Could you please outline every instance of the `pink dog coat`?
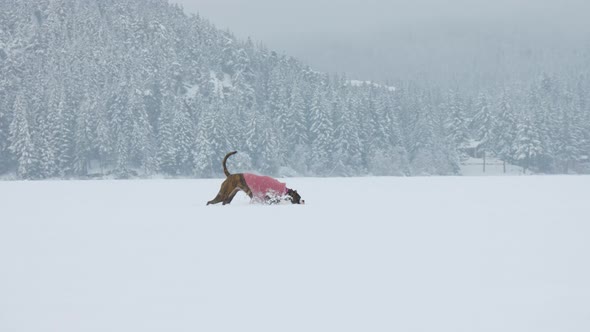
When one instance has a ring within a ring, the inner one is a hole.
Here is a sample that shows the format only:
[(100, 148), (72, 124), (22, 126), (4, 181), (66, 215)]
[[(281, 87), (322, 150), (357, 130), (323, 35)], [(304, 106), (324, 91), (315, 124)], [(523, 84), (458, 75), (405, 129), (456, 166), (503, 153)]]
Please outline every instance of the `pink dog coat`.
[(254, 197), (260, 198), (264, 198), (268, 194), (274, 193), (280, 195), (285, 195), (287, 191), (286, 184), (279, 181), (273, 178), (268, 176), (264, 176), (248, 173), (243, 173), (244, 178)]

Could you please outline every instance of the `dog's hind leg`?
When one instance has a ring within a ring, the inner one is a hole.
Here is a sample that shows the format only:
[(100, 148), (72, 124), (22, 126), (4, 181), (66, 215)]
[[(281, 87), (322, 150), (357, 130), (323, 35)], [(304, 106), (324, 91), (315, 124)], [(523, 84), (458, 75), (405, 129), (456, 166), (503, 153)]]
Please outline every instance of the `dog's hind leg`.
[(241, 177), (238, 182), (237, 185), (237, 187), (246, 193), (251, 199), (253, 198), (253, 194), (251, 189), (248, 186), (244, 178), (245, 177)]
[(238, 190), (242, 190), (246, 192), (251, 198), (252, 196), (251, 190), (247, 186), (242, 176), (237, 174), (228, 176), (221, 185), (219, 192), (215, 198), (207, 203), (207, 205), (212, 204), (216, 204), (221, 202), (225, 205), (230, 203), (236, 194)]

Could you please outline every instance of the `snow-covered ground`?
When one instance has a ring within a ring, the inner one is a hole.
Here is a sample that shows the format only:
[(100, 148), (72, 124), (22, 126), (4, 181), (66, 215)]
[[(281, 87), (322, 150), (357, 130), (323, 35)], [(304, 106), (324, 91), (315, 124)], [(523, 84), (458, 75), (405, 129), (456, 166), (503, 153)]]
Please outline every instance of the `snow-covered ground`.
[(227, 331), (397, 331), (590, 332), (590, 176), (529, 176), (525, 177), (335, 178), (288, 178), (288, 186), (298, 189), (308, 204), (301, 206), (284, 205), (274, 206), (254, 205), (241, 193), (230, 206), (204, 206), (216, 193), (222, 180), (176, 180), (0, 182), (0, 332)]

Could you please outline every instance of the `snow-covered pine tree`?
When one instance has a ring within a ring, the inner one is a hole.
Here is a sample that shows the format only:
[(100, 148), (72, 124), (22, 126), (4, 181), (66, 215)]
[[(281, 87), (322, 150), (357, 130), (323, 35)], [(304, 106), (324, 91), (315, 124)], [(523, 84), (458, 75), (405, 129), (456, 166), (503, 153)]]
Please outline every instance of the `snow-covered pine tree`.
[(159, 137), (157, 157), (160, 172), (171, 175), (176, 175), (178, 170), (177, 167), (177, 163), (176, 159), (177, 151), (175, 135), (175, 102), (173, 96), (168, 96), (163, 103), (159, 121)]
[(512, 108), (512, 104), (507, 93), (505, 92), (501, 95), (498, 107), (498, 118), (495, 123), (496, 127), (494, 131), (494, 150), (498, 157), (506, 163), (507, 162), (513, 163), (515, 142), (517, 132), (516, 123), (516, 119)]
[(133, 165), (143, 170), (144, 174), (151, 174), (156, 171), (157, 167), (156, 146), (152, 127), (150, 123), (143, 97), (142, 92), (136, 89), (132, 89), (129, 93), (129, 109), (132, 119), (132, 128), (129, 136), (130, 142), (130, 155)]
[(408, 154), (404, 144), (405, 139), (402, 135), (399, 119), (401, 105), (399, 100), (393, 96), (389, 97), (389, 106), (388, 111), (385, 115), (387, 123), (389, 123), (389, 141), (385, 151), (385, 156), (387, 157), (386, 164), (384, 168), (387, 175), (410, 175), (409, 168)]
[(314, 95), (311, 106), (310, 113), (311, 126), (310, 131), (311, 138), (310, 139), (311, 149), (310, 168), (313, 173), (320, 175), (328, 175), (332, 168), (329, 162), (329, 156), (333, 146), (333, 141), (332, 137), (333, 133), (333, 127), (332, 125), (329, 104), (324, 94), (319, 89)]
[(383, 150), (390, 145), (390, 138), (391, 118), (386, 115), (390, 112), (391, 107), (388, 102), (372, 85), (369, 89), (369, 97), (373, 102), (369, 103), (373, 106), (369, 108), (370, 113), (366, 115), (369, 117), (369, 130), (371, 138), (370, 144), (368, 147), (370, 153)]
[(33, 138), (36, 147), (39, 153), (38, 157), (39, 167), (39, 177), (46, 178), (57, 176), (59, 172), (57, 161), (58, 148), (56, 134), (57, 136), (56, 128), (60, 126), (57, 111), (59, 107), (59, 98), (56, 84), (51, 84), (49, 88), (49, 102), (45, 105), (46, 111), (37, 113), (37, 118), (38, 128)]
[(391, 100), (387, 95), (371, 86), (371, 99), (375, 99), (373, 112), (370, 118), (370, 130), (373, 135), (370, 145), (368, 147), (369, 151), (367, 165), (370, 174), (379, 175), (389, 175), (402, 173), (403, 165), (400, 165), (399, 155), (402, 151), (399, 146), (401, 139), (399, 135), (399, 128)]
[(585, 79), (584, 75), (580, 75), (577, 79), (575, 91), (575, 102), (576, 114), (578, 114), (581, 127), (582, 127), (584, 140), (582, 143), (582, 151), (584, 158), (590, 158), (590, 102), (589, 98), (590, 85)]
[(236, 71), (236, 65), (237, 67), (236, 61), (237, 57), (236, 54), (236, 50), (234, 46), (234, 38), (231, 33), (226, 31), (223, 36), (224, 39), (223, 44), (221, 68), (224, 73), (231, 75), (235, 75)]
[(280, 144), (280, 140), (278, 136), (277, 129), (275, 129), (269, 120), (262, 118), (262, 123), (260, 124), (263, 129), (264, 130), (258, 131), (259, 136), (255, 137), (260, 148), (256, 167), (262, 174), (276, 174), (281, 163), (279, 159)]
[(517, 132), (514, 149), (515, 153), (515, 160), (519, 162), (524, 168), (525, 172), (533, 166), (536, 158), (540, 156), (543, 152), (542, 147), (537, 128), (534, 127), (529, 115), (526, 115), (521, 118), (517, 124)]
[(15, 99), (14, 108), (14, 117), (10, 125), (9, 148), (12, 153), (16, 156), (17, 164), (17, 175), (24, 179), (31, 179), (37, 177), (39, 172), (38, 167), (38, 160), (36, 156), (36, 151), (31, 135), (31, 130), (29, 123), (28, 107), (22, 93), (19, 93)]
[(58, 151), (56, 158), (59, 174), (62, 178), (72, 173), (73, 167), (73, 157), (74, 139), (73, 135), (74, 123), (74, 115), (71, 104), (68, 101), (65, 93), (62, 89), (57, 110), (56, 109), (57, 122), (54, 123), (55, 127), (55, 138), (57, 145)]
[[(9, 116), (9, 109), (12, 105), (9, 100), (10, 95), (9, 94), (11, 84), (9, 80), (9, 68), (10, 64), (8, 63), (9, 55), (9, 51), (5, 41), (8, 39), (6, 33), (0, 28), (0, 175), (10, 169), (12, 161), (12, 156), (8, 148), (8, 142), (10, 121)], [(8, 20), (5, 16), (8, 14), (5, 12), (0, 13), (0, 26), (7, 26)]]
[(196, 138), (193, 155), (193, 171), (196, 176), (201, 177), (211, 177), (215, 174), (214, 167), (218, 163), (213, 159), (215, 151), (213, 151), (211, 142), (212, 138), (210, 129), (213, 125), (212, 114), (207, 111), (203, 111), (197, 124), (196, 131)]
[(414, 145), (411, 151), (411, 166), (413, 174), (418, 175), (448, 175), (459, 173), (458, 161), (454, 152), (446, 138), (448, 135), (444, 130), (444, 118), (439, 113), (439, 108), (434, 106), (434, 97), (429, 94), (423, 94), (417, 101), (420, 113), (416, 123), (415, 132), (413, 139)]
[[(233, 77), (234, 87), (233, 93), (228, 101), (235, 111), (236, 124), (243, 124), (248, 122), (248, 116), (252, 113), (252, 109), (257, 104), (255, 87), (256, 83), (256, 77), (250, 57), (249, 53), (253, 52), (253, 45), (249, 38), (245, 48), (240, 48), (237, 53), (236, 71)], [(236, 137), (236, 144), (241, 145), (237, 148), (242, 148), (241, 144), (245, 141), (245, 130), (234, 129), (233, 133)]]
[(583, 128), (581, 123), (580, 115), (575, 112), (575, 107), (572, 102), (561, 109), (561, 113), (558, 120), (558, 125), (556, 129), (555, 156), (561, 169), (565, 174), (569, 173), (574, 162), (579, 161), (582, 157), (584, 145), (586, 142), (583, 133)]
[(415, 128), (416, 130), (412, 138), (413, 145), (411, 151), (411, 166), (414, 175), (435, 175), (438, 173), (437, 166), (434, 161), (435, 159), (434, 153), (436, 138), (436, 128), (435, 117), (433, 113), (433, 109), (426, 99), (426, 96), (420, 96), (417, 101), (418, 111), (418, 119)]
[(114, 153), (113, 150), (114, 143), (113, 134), (113, 130), (110, 124), (107, 109), (107, 103), (103, 102), (105, 98), (99, 98), (105, 94), (101, 93), (98, 93), (96, 109), (96, 117), (97, 121), (96, 126), (96, 141), (93, 143), (98, 154), (97, 156), (102, 173), (104, 174), (106, 169), (112, 162)]
[(468, 144), (470, 139), (469, 130), (469, 124), (464, 104), (459, 94), (456, 90), (451, 90), (447, 93), (445, 107), (445, 113), (447, 116), (446, 129), (449, 135), (447, 139), (453, 143), (456, 150), (461, 154), (461, 152)]
[(409, 87), (404, 86), (397, 89), (395, 93), (397, 101), (399, 104), (399, 110), (397, 117), (400, 123), (400, 129), (403, 144), (405, 149), (408, 153), (408, 156), (411, 160), (416, 144), (416, 136), (418, 121), (420, 113), (418, 107), (417, 94), (411, 93)]
[(194, 133), (194, 128), (187, 108), (184, 102), (181, 98), (178, 98), (174, 105), (174, 117), (173, 121), (176, 159), (176, 163), (179, 174), (186, 175), (192, 174), (193, 168), (193, 158), (192, 153), (194, 150), (194, 144), (195, 140)]
[(211, 125), (206, 129), (210, 131), (210, 140), (209, 142), (211, 150), (214, 151), (211, 157), (214, 162), (214, 168), (213, 170), (214, 174), (222, 174), (222, 170), (218, 165), (227, 152), (235, 150), (235, 148), (231, 145), (234, 140), (232, 137), (234, 133), (230, 133), (229, 126), (230, 119), (229, 114), (230, 110), (226, 106), (223, 99), (215, 98), (211, 103), (209, 110), (210, 115), (209, 120)]
[(109, 125), (112, 129), (113, 141), (113, 145), (114, 171), (117, 176), (125, 179), (131, 175), (131, 148), (130, 144), (131, 140), (130, 136), (133, 130), (133, 120), (129, 104), (132, 91), (126, 82), (122, 82), (112, 96), (108, 108), (109, 120)]
[(341, 117), (338, 125), (335, 130), (334, 136), (335, 140), (334, 153), (332, 158), (334, 161), (334, 171), (333, 175), (351, 176), (364, 173), (360, 170), (365, 166), (361, 164), (361, 142), (359, 136), (357, 108), (355, 103), (359, 102), (349, 97), (344, 108), (340, 114)]
[(477, 148), (479, 153), (486, 153), (492, 151), (492, 145), (494, 132), (496, 119), (490, 106), (489, 101), (489, 96), (484, 93), (480, 93), (475, 104), (475, 115), (472, 122), (472, 125), (475, 130), (475, 134), (478, 141), (478, 145)]
[(8, 108), (5, 96), (0, 96), (1, 101), (0, 102), (0, 174), (6, 172), (11, 166), (11, 162), (12, 156), (8, 148), (9, 127), (10, 123), (8, 117)]
[(293, 147), (302, 146), (307, 146), (309, 139), (307, 135), (308, 129), (306, 118), (307, 111), (301, 86), (301, 83), (298, 79), (293, 86), (290, 98), (290, 103), (288, 111), (291, 115), (291, 121), (288, 123), (286, 136), (289, 145)]
[(96, 119), (92, 117), (96, 115), (96, 101), (88, 95), (80, 105), (75, 119), (74, 136), (73, 144), (74, 142), (74, 164), (73, 168), (74, 174), (81, 176), (87, 175), (93, 155), (93, 148), (92, 143), (95, 139), (95, 133), (93, 129)]
[(271, 72), (269, 84), (269, 94), (268, 105), (266, 109), (269, 120), (272, 120), (269, 123), (276, 133), (276, 139), (272, 142), (277, 144), (277, 149), (275, 158), (277, 158), (276, 162), (280, 165), (284, 165), (287, 153), (290, 149), (287, 137), (290, 125), (293, 121), (292, 115), (289, 111), (287, 93), (286, 89), (287, 85), (284, 73), (277, 68)]

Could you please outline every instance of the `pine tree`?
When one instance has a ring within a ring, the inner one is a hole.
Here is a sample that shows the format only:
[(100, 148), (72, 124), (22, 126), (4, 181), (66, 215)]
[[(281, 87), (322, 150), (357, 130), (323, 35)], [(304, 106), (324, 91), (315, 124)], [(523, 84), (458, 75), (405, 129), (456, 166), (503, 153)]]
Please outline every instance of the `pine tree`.
[(398, 101), (390, 99), (388, 105), (388, 109), (385, 115), (385, 120), (388, 125), (388, 135), (389, 139), (387, 144), (382, 151), (373, 156), (373, 174), (390, 175), (405, 175), (409, 174), (409, 167), (408, 154), (405, 148), (404, 139), (402, 136), (399, 122), (400, 106)]
[(10, 166), (12, 157), (8, 148), (9, 127), (8, 110), (5, 97), (0, 95), (0, 99), (3, 99), (0, 102), (0, 174), (4, 173)]
[(98, 158), (101, 169), (101, 173), (105, 173), (105, 168), (111, 163), (113, 154), (113, 130), (108, 119), (107, 107), (105, 103), (101, 103), (100, 98), (97, 98), (96, 113), (96, 117), (97, 121), (96, 126), (96, 140), (94, 143), (94, 147), (98, 153)]
[(278, 164), (283, 164), (287, 153), (290, 149), (289, 143), (287, 137), (293, 118), (292, 114), (289, 112), (286, 88), (286, 81), (280, 71), (274, 70), (271, 74), (269, 85), (269, 90), (270, 90), (267, 110), (266, 113), (272, 121), (268, 124), (275, 130), (276, 142), (278, 151), (276, 156)]
[(174, 102), (170, 96), (163, 104), (163, 109), (160, 115), (159, 126), (159, 144), (157, 156), (159, 166), (159, 170), (167, 174), (173, 175), (177, 175), (177, 160), (176, 162), (177, 148), (175, 142), (175, 115)]
[(470, 140), (468, 120), (464, 105), (457, 91), (452, 90), (447, 94), (446, 109), (446, 114), (448, 114), (446, 129), (448, 133), (448, 138), (459, 151), (467, 146)]
[(22, 94), (18, 94), (14, 104), (14, 117), (12, 123), (10, 124), (9, 149), (16, 156), (17, 162), (17, 175), (22, 178), (27, 179), (31, 179), (38, 176), (38, 161), (35, 149), (31, 135), (31, 129), (29, 125), (28, 112), (26, 103)]
[(562, 166), (563, 172), (567, 174), (570, 170), (573, 163), (579, 160), (581, 157), (585, 140), (583, 136), (583, 128), (579, 117), (575, 114), (571, 105), (567, 108), (563, 109), (560, 115), (557, 137), (555, 145), (555, 156)]
[[(9, 73), (8, 52), (7, 47), (4, 42), (8, 38), (2, 29), (0, 29), (0, 175), (12, 167), (12, 156), (8, 148), (8, 142), (10, 121), (9, 114), (13, 113), (8, 111), (12, 104), (8, 99), (10, 95), (8, 92), (11, 85), (9, 78)], [(0, 26), (7, 26), (8, 20), (5, 16), (8, 14), (4, 12), (0, 15)]]
[[(210, 131), (210, 142), (209, 140), (210, 147), (214, 152), (211, 158), (218, 161), (222, 159), (228, 151), (236, 150), (231, 146), (231, 140), (232, 133), (228, 130), (229, 126), (228, 123), (229, 119), (227, 111), (223, 103), (223, 100), (219, 98), (214, 98), (211, 103), (209, 111), (210, 115), (209, 120), (211, 125), (206, 129)], [(218, 167), (212, 171), (219, 174), (221, 171)]]
[(381, 151), (390, 145), (390, 130), (392, 123), (391, 124), (392, 119), (388, 115), (390, 111), (391, 107), (386, 99), (371, 88), (370, 99), (375, 101), (371, 103), (374, 107), (369, 110), (369, 123), (371, 142), (369, 149), (372, 151)]
[(242, 130), (243, 132), (243, 139), (244, 141), (242, 145), (243, 151), (239, 151), (249, 157), (252, 165), (258, 164), (261, 148), (259, 140), (265, 129), (262, 124), (263, 120), (263, 112), (259, 110), (261, 108), (257, 105), (245, 115), (244, 113), (244, 121)]
[(251, 62), (250, 57), (245, 49), (242, 48), (238, 50), (237, 56), (236, 71), (232, 80), (235, 82), (236, 91), (239, 96), (240, 105), (243, 105), (245, 110), (250, 110), (255, 104), (256, 93), (254, 88), (256, 75)]
[(211, 133), (211, 129), (213, 125), (212, 114), (207, 111), (203, 111), (197, 125), (195, 146), (193, 154), (194, 158), (194, 162), (193, 171), (196, 176), (205, 177), (211, 177), (215, 174), (213, 169), (214, 167), (214, 151), (211, 144), (212, 138)]
[(414, 145), (409, 152), (412, 171), (414, 175), (443, 175), (458, 174), (459, 168), (454, 146), (448, 142), (446, 138), (448, 135), (444, 130), (444, 117), (439, 114), (439, 109), (434, 106), (434, 101), (433, 96), (429, 93), (423, 93), (416, 102), (419, 110), (419, 115), (415, 125), (415, 133), (412, 138)]
[(336, 175), (352, 176), (358, 174), (363, 167), (361, 163), (361, 143), (358, 134), (358, 124), (355, 101), (352, 98), (348, 98), (347, 105), (341, 114), (341, 120), (335, 131), (335, 146), (333, 158)]
[(310, 113), (311, 125), (310, 131), (311, 135), (311, 170), (319, 175), (327, 175), (329, 164), (330, 166), (329, 157), (332, 145), (332, 133), (333, 129), (329, 112), (329, 108), (325, 99), (326, 98), (321, 91), (317, 91), (312, 102)]
[(284, 163), (296, 172), (300, 174), (308, 174), (308, 161), (310, 154), (307, 119), (307, 110), (302, 90), (300, 81), (294, 81), (289, 98), (288, 115), (288, 120), (286, 124), (286, 133), (280, 134), (284, 141), (281, 152), (284, 156)]
[(149, 119), (145, 104), (138, 90), (130, 91), (129, 110), (132, 118), (131, 131), (129, 134), (130, 144), (130, 154), (132, 162), (139, 167), (143, 168), (144, 172), (149, 175), (156, 171), (157, 167), (156, 146), (153, 129)]
[(122, 83), (120, 88), (112, 97), (108, 111), (110, 115), (110, 121), (109, 125), (112, 129), (113, 141), (113, 154), (115, 165), (115, 174), (119, 177), (126, 178), (131, 175), (131, 140), (130, 136), (133, 128), (133, 121), (129, 107), (129, 102), (131, 97), (131, 93), (128, 89), (127, 84)]
[(233, 76), (236, 72), (236, 62), (235, 64), (236, 56), (236, 51), (234, 45), (234, 38), (229, 33), (225, 33), (224, 36), (222, 55), (223, 55), (222, 62), (222, 71)]
[(532, 109), (532, 117), (533, 125), (538, 133), (541, 144), (542, 154), (536, 158), (536, 165), (541, 171), (550, 172), (554, 167), (554, 156), (558, 148), (557, 143), (559, 139), (559, 114), (562, 114), (561, 106), (556, 103), (557, 93), (549, 83), (545, 82), (548, 86), (543, 89), (549, 89), (545, 95), (538, 96), (539, 101), (539, 105), (534, 105), (535, 109)]
[(66, 101), (64, 91), (62, 90), (57, 108), (55, 111), (55, 122), (51, 123), (54, 125), (55, 132), (54, 137), (57, 147), (56, 161), (60, 176), (63, 177), (71, 173), (74, 159), (73, 156), (73, 114)]
[(176, 161), (180, 174), (187, 175), (192, 173), (194, 142), (195, 141), (193, 125), (188, 110), (182, 100), (178, 99), (175, 105), (174, 122)]
[(88, 174), (89, 166), (91, 160), (93, 156), (92, 142), (95, 140), (93, 128), (95, 119), (92, 118), (96, 113), (96, 102), (86, 95), (86, 98), (80, 106), (75, 122), (74, 135), (74, 165), (73, 169), (75, 174), (83, 176)]
[(260, 148), (259, 153), (260, 153), (257, 164), (257, 168), (264, 174), (276, 174), (280, 165), (279, 156), (279, 138), (276, 129), (270, 124), (268, 120), (264, 119), (261, 125), (263, 129), (257, 138), (258, 144)]
[(517, 132), (515, 115), (513, 113), (512, 106), (506, 93), (503, 93), (500, 99), (500, 104), (498, 105), (499, 111), (498, 121), (495, 123), (496, 127), (494, 131), (494, 150), (500, 159), (501, 159), (505, 162), (512, 162), (514, 157), (514, 144)]
[(515, 141), (515, 160), (521, 162), (525, 171), (533, 166), (536, 158), (542, 154), (542, 148), (537, 129), (532, 124), (532, 122), (529, 116), (525, 116), (517, 125), (517, 135)]
[(56, 115), (56, 111), (58, 107), (58, 101), (50, 97), (50, 102), (48, 103), (46, 112), (40, 112), (37, 117), (38, 129), (37, 133), (33, 137), (35, 144), (38, 148), (39, 154), (39, 170), (41, 178), (48, 178), (56, 176), (59, 174), (59, 169), (57, 163), (58, 146), (57, 144), (56, 129), (59, 125), (59, 120)]
[(287, 125), (287, 130), (286, 137), (291, 146), (306, 146), (309, 139), (307, 133), (308, 131), (306, 117), (307, 111), (299, 82), (294, 84), (291, 95), (289, 109), (288, 111), (291, 115), (291, 121)]
[(481, 152), (487, 152), (492, 151), (493, 133), (495, 126), (495, 117), (489, 105), (489, 97), (482, 93), (479, 96), (475, 106), (476, 114), (473, 120), (473, 126), (475, 127), (477, 140), (479, 141), (478, 146), (478, 150)]

